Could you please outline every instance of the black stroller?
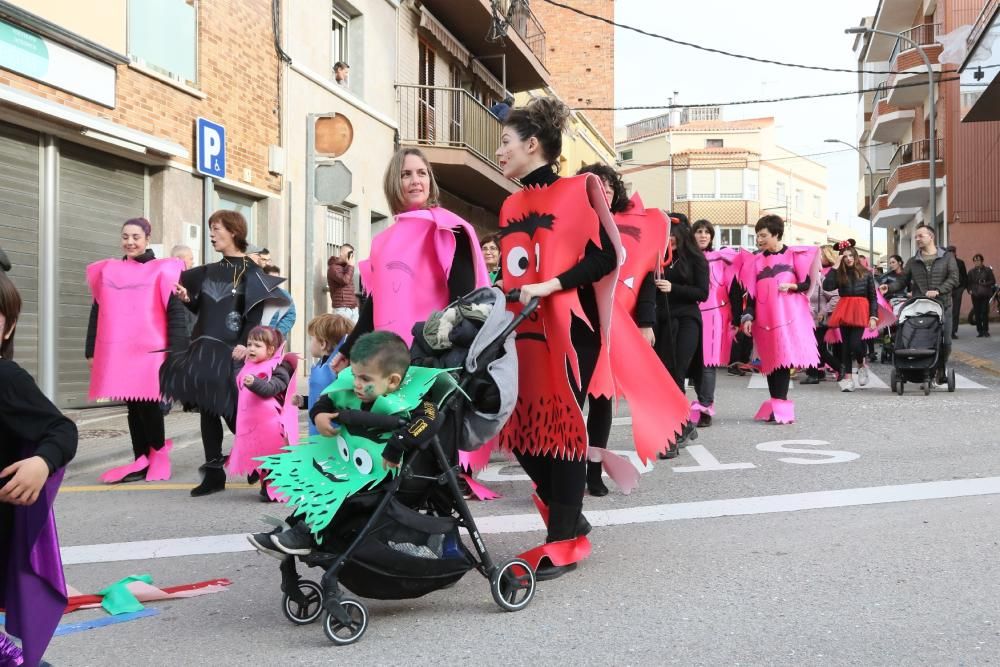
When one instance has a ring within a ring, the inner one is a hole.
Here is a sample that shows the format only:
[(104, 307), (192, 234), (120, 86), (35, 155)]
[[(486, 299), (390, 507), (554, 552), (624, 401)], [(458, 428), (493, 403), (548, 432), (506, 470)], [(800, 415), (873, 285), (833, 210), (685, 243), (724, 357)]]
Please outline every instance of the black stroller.
[[(925, 395), (929, 395), (939, 361), (943, 336), (948, 334), (944, 331), (943, 320), (944, 309), (939, 301), (925, 297), (914, 297), (900, 304), (896, 312), (898, 323), (892, 354), (893, 364), (890, 379), (891, 389), (903, 396), (905, 382), (919, 383)], [(949, 368), (946, 372), (948, 392), (955, 392), (955, 369)]]
[[(492, 310), (462, 370), (457, 374), (458, 389), (449, 394), (439, 408), (445, 419), (441, 430), (425, 449), (406, 454), (400, 473), (382, 487), (354, 495), (343, 504), (324, 536), (323, 551), (304, 556), (286, 556), (281, 565), (284, 615), (293, 623), (305, 626), (321, 618), (325, 634), (336, 646), (357, 642), (368, 628), (368, 608), (358, 599), (342, 595), (341, 584), (359, 597), (395, 600), (416, 598), (451, 585), (473, 568), (489, 580), (493, 600), (505, 611), (518, 611), (528, 606), (535, 592), (535, 575), (527, 561), (515, 558), (497, 565), (489, 555), (457, 480), (456, 449), (463, 438), (469, 439), (468, 413), (483, 410), (472, 400), (490, 380), (498, 359), (508, 354), (517, 373), (511, 333), (538, 307), (533, 299), (515, 319), (506, 312), (503, 293), (495, 289), (476, 291), (464, 299), (491, 293)], [(338, 423), (390, 431), (402, 425), (398, 418), (347, 410), (339, 412)], [(301, 578), (296, 569), (296, 557), (308, 566), (325, 570), (320, 583)], [(472, 552), (461, 540), (458, 529), (466, 529), (472, 543)]]

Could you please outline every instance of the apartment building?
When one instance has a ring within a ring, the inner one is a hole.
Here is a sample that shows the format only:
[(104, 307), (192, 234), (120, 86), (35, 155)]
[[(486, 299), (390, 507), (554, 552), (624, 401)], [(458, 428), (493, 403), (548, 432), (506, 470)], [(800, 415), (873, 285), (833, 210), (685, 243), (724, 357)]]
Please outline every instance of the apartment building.
[[(859, 214), (872, 220), (874, 226), (889, 230), (889, 251), (908, 257), (914, 253), (913, 229), (922, 222), (936, 227), (940, 244), (956, 244), (959, 256), (969, 262), (976, 251), (1000, 260), (1000, 237), (997, 233), (1000, 220), (1000, 157), (993, 150), (1000, 138), (1000, 124), (976, 121), (989, 104), (989, 98), (963, 123), (963, 101), (970, 107), (974, 98), (968, 90), (982, 91), (975, 77), (976, 68), (967, 69), (969, 80), (963, 93), (953, 55), (942, 62), (944, 45), (964, 28), (978, 26), (970, 40), (979, 42), (996, 14), (996, 0), (881, 0), (874, 16), (863, 20), (866, 26), (898, 34), (900, 38), (866, 34), (856, 40), (861, 87), (877, 89), (859, 96), (858, 120), (859, 146), (865, 151), (875, 175), (870, 186), (861, 175), (867, 168), (859, 163)], [(930, 179), (930, 114), (931, 106), (927, 69), (914, 42), (926, 53), (933, 71), (935, 120), (935, 180)], [(932, 188), (936, 195), (935, 211), (929, 210)], [(973, 42), (965, 50), (971, 54)]]
[[(270, 172), (269, 147), (279, 144), (278, 70), (269, 0), (161, 0), (155, 3), (132, 0), (105, 0), (97, 13), (92, 4), (39, 0), (19, 0), (17, 5), (0, 0), (0, 244), (14, 264), (12, 276), (26, 300), (18, 331), (17, 359), (61, 407), (85, 404), (89, 373), (82, 352), (91, 300), (83, 275), (89, 262), (120, 254), (119, 228), (126, 219), (145, 215), (153, 223), (155, 248), (160, 255), (179, 243), (191, 245), (199, 259), (206, 259), (205, 213), (218, 208), (237, 208), (249, 218), (251, 241), (270, 246), (281, 230), (281, 177)], [(218, 177), (206, 177), (197, 171), (195, 136), (198, 117), (225, 128), (225, 161), (211, 165)], [(275, 247), (276, 260), (286, 257)]]
[(639, 191), (646, 205), (684, 213), (692, 221), (705, 217), (717, 227), (719, 244), (755, 248), (753, 225), (766, 213), (780, 214), (786, 221), (785, 239), (789, 244), (810, 245), (825, 243), (827, 236), (827, 180), (826, 167), (779, 146), (776, 142), (773, 117), (727, 121), (722, 119), (718, 108), (687, 110), (640, 120), (625, 127), (616, 143), (623, 176), (632, 189)]

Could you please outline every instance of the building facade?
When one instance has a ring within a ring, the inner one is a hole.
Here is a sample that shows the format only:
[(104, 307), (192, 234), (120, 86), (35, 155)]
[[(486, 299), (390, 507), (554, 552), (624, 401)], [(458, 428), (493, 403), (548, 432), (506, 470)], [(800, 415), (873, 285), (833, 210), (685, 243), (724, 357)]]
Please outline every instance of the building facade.
[(717, 226), (720, 245), (755, 248), (754, 226), (759, 217), (768, 213), (780, 214), (786, 221), (785, 242), (797, 245), (814, 245), (827, 242), (827, 204), (826, 167), (778, 146), (774, 134), (774, 118), (725, 121), (714, 108), (688, 110), (641, 120), (626, 127), (616, 145), (624, 176), (631, 188), (640, 192), (645, 204), (683, 213), (693, 222), (704, 217)]
[[(0, 1), (0, 198), (0, 242), (14, 265), (12, 276), (26, 301), (18, 329), (16, 359), (36, 377), (43, 389), (63, 407), (85, 404), (89, 374), (82, 352), (91, 300), (84, 278), (86, 264), (120, 254), (120, 227), (126, 219), (143, 215), (152, 221), (154, 248), (162, 255), (181, 242), (192, 247), (199, 261), (208, 258), (205, 213), (218, 208), (239, 209), (249, 218), (251, 241), (268, 246), (281, 232), (281, 177), (270, 172), (269, 147), (279, 145), (278, 58), (274, 48), (270, 1), (264, 0), (163, 0), (154, 4), (135, 0), (108, 0), (97, 14), (90, 5), (49, 0), (20, 0), (17, 5)], [(225, 162), (209, 165), (223, 170), (217, 179), (198, 174), (195, 139), (198, 117), (225, 127)], [(276, 248), (275, 259), (285, 259)]]

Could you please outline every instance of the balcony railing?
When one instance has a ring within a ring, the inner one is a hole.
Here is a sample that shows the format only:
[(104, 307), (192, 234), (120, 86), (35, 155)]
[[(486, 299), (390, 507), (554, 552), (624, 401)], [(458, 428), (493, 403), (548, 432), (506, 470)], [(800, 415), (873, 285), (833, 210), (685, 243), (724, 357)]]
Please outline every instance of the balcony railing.
[(873, 110), (877, 107), (878, 103), (888, 98), (888, 91), (887, 82), (883, 82), (877, 86), (873, 98)]
[(887, 194), (887, 186), (889, 177), (882, 177), (877, 181), (872, 190), (871, 199), (873, 203), (877, 201), (879, 197)]
[(495, 154), (500, 143), (501, 123), (486, 107), (464, 89), (454, 88), (398, 84), (396, 88), (399, 101), (400, 141), (431, 146), (459, 148), (467, 149), (499, 169)]
[[(926, 139), (906, 144), (903, 144), (898, 147), (890, 161), (890, 172), (896, 171), (899, 167), (918, 162), (930, 160), (930, 140)], [(943, 159), (943, 154), (942, 150), (943, 146), (941, 139), (936, 139), (935, 143), (936, 161)]]
[[(901, 37), (909, 39), (921, 46), (927, 46), (938, 42), (938, 36), (940, 32), (941, 24), (922, 24), (911, 28), (900, 33)], [(890, 65), (894, 64), (899, 53), (913, 48), (912, 44), (904, 39), (898, 38), (896, 42), (889, 58)]]
[(546, 34), (541, 24), (528, 5), (524, 0), (507, 0), (501, 2), (501, 7), (504, 11), (509, 24), (522, 39), (543, 66), (545, 62), (546, 44)]

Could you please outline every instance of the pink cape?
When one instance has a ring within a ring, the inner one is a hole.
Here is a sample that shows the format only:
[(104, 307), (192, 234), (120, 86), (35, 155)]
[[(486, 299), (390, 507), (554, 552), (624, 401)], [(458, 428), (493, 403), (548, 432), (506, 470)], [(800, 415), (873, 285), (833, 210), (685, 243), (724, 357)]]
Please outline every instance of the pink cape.
[[(298, 357), (292, 354), (284, 355), (283, 348), (276, 351), (274, 356), (262, 362), (246, 363), (237, 374), (238, 401), (235, 438), (226, 466), (228, 473), (236, 475), (244, 475), (260, 469), (260, 462), (255, 458), (282, 453), (283, 446), (298, 444), (298, 408), (292, 404), (297, 388), (296, 374)], [(257, 395), (243, 384), (243, 378), (248, 375), (268, 379), (281, 361), (287, 361), (291, 366), (291, 378), (284, 395), (284, 403), (279, 403), (278, 397), (265, 398)]]
[(761, 372), (767, 375), (779, 368), (802, 368), (819, 366), (819, 356), (813, 332), (814, 324), (808, 293), (782, 292), (778, 289), (781, 283), (799, 283), (810, 278), (810, 292), (819, 288), (819, 249), (814, 247), (788, 246), (784, 252), (776, 254), (740, 254), (736, 266), (738, 279), (755, 301), (755, 317), (752, 328), (752, 336), (761, 360)]
[(369, 259), (360, 262), (359, 267), (364, 283), (373, 297), (375, 330), (391, 330), (402, 337), (408, 345), (412, 343), (412, 327), (416, 322), (425, 320), (432, 312), (443, 309), (450, 301), (447, 280), (456, 257), (456, 230), (463, 230), (470, 244), (476, 277), (476, 287), (486, 287), (491, 284), (475, 231), (468, 222), (443, 208), (437, 207), (404, 212), (395, 217), (395, 223), (374, 238)]
[(155, 259), (144, 263), (129, 260), (107, 259), (90, 264), (86, 271), (86, 278), (93, 297), (99, 308), (97, 331), (88, 397), (92, 401), (102, 398), (120, 400), (159, 400), (161, 396), (159, 370), (167, 356), (167, 303), (184, 267), (182, 259)]
[(734, 333), (732, 326), (732, 310), (729, 293), (735, 274), (735, 259), (740, 251), (731, 247), (704, 253), (709, 269), (709, 287), (708, 298), (699, 305), (702, 317), (703, 349), (704, 367), (715, 367), (728, 366)]

